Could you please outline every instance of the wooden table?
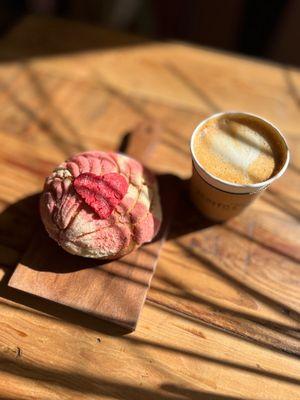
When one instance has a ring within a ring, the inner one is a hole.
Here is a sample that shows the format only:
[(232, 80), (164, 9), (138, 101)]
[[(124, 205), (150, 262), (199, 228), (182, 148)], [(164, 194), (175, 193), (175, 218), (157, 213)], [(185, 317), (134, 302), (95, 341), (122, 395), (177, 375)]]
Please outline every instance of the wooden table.
[[(240, 57), (179, 43), (152, 43), (133, 37), (79, 24), (57, 20), (27, 17), (3, 40), (0, 50), (1, 111), (0, 115), (1, 159), (0, 192), (0, 256), (2, 276), (0, 292), (0, 399), (135, 399), (174, 400), (300, 399), (300, 273), (299, 182), (300, 160), (300, 72), (296, 69)], [(164, 245), (156, 273), (136, 333), (125, 335), (114, 326), (60, 306), (10, 290), (6, 285), (7, 279), (28, 244), (37, 219), (36, 194), (42, 189), (43, 179), (53, 166), (74, 152), (94, 148), (106, 150), (117, 149), (124, 134), (142, 120), (158, 120), (163, 128), (160, 143), (146, 162), (159, 173), (171, 173), (185, 179), (190, 176), (191, 169), (188, 145), (190, 134), (197, 123), (211, 112), (236, 109), (257, 113), (271, 120), (283, 130), (291, 147), (292, 161), (286, 175), (241, 216), (223, 225), (211, 225), (195, 212), (183, 190), (169, 239)]]

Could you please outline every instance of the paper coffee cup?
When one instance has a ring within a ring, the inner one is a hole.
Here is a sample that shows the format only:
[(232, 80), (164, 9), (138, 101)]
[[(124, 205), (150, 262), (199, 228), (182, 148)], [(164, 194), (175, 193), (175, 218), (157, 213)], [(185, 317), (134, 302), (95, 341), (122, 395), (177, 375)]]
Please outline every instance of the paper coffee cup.
[[(231, 111), (229, 112), (223, 112), (215, 114), (204, 120), (197, 126), (192, 135), (190, 143), (190, 148), (192, 156), (193, 170), (192, 176), (190, 182), (190, 192), (191, 198), (196, 207), (207, 217), (212, 220), (219, 221), (224, 221), (239, 214), (273, 182), (283, 175), (289, 163), (290, 155), (286, 141), (279, 129), (268, 121), (256, 115), (242, 112)], [(251, 184), (239, 184), (230, 182), (213, 175), (206, 170), (196, 157), (195, 152), (195, 141), (202, 129), (210, 120), (225, 117), (244, 117), (258, 122), (270, 131), (274, 137), (274, 142), (278, 143), (281, 155), (277, 172), (269, 179), (262, 182)]]

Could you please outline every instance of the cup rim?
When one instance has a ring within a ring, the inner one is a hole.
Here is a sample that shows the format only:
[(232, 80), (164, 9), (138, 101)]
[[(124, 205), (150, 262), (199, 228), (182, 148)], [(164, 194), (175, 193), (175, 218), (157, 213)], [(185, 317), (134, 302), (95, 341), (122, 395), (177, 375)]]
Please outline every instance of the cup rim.
[[(195, 166), (196, 170), (200, 173), (200, 172), (207, 177), (212, 185), (223, 190), (231, 192), (237, 192), (246, 193), (255, 192), (263, 189), (270, 185), (274, 181), (284, 174), (286, 170), (290, 160), (290, 151), (286, 140), (281, 131), (272, 123), (268, 120), (257, 115), (252, 113), (240, 111), (236, 111), (227, 111), (215, 113), (206, 118), (199, 123), (194, 130), (191, 137), (190, 142), (190, 149)], [(226, 115), (243, 115), (253, 117), (257, 120), (262, 121), (271, 127), (278, 135), (282, 141), (286, 152), (286, 158), (283, 165), (277, 173), (273, 176), (267, 180), (260, 182), (252, 184), (239, 184), (224, 180), (214, 175), (207, 171), (204, 167), (198, 160), (195, 155), (193, 143), (200, 129), (209, 121), (213, 119), (221, 117)]]

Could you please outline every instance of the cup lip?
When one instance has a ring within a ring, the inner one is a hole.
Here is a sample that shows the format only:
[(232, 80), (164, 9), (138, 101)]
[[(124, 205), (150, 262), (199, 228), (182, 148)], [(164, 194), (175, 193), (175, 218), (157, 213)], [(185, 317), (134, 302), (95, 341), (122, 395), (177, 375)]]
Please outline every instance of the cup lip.
[[(226, 111), (215, 113), (206, 118), (199, 123), (194, 130), (191, 137), (190, 142), (190, 149), (195, 167), (197, 171), (207, 177), (212, 185), (223, 190), (231, 192), (249, 193), (258, 191), (263, 189), (270, 185), (274, 181), (284, 174), (286, 170), (290, 160), (290, 151), (286, 140), (281, 131), (272, 123), (268, 120), (253, 113), (245, 112), (241, 111), (229, 110), (231, 111)], [(197, 159), (195, 155), (193, 143), (200, 129), (209, 121), (227, 115), (243, 115), (253, 117), (269, 125), (272, 127), (281, 139), (286, 151), (286, 158), (284, 163), (280, 170), (273, 176), (267, 180), (260, 182), (252, 184), (239, 184), (224, 180), (214, 175), (207, 171)]]

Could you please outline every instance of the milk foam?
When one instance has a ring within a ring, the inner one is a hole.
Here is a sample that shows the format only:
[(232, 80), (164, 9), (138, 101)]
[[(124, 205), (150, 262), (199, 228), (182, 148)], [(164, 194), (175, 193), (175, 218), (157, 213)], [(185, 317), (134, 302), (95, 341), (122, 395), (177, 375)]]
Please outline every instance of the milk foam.
[(231, 120), (225, 119), (210, 120), (200, 133), (198, 139), (195, 143), (195, 150), (197, 158), (207, 171), (216, 176), (226, 181), (243, 184), (256, 183), (269, 179), (275, 168), (275, 158), (272, 148), (272, 143), (269, 136), (265, 134), (265, 128), (254, 124), (246, 120)]
[[(250, 167), (259, 157), (262, 151), (272, 152), (270, 146), (266, 143), (265, 139), (253, 130), (240, 124), (236, 124), (235, 128), (239, 131), (240, 138), (241, 140), (220, 129), (216, 129), (211, 138), (211, 142), (212, 150), (226, 161), (239, 169), (247, 176)], [(247, 141), (243, 141), (243, 136), (247, 137)], [(232, 127), (233, 123), (230, 124)]]

